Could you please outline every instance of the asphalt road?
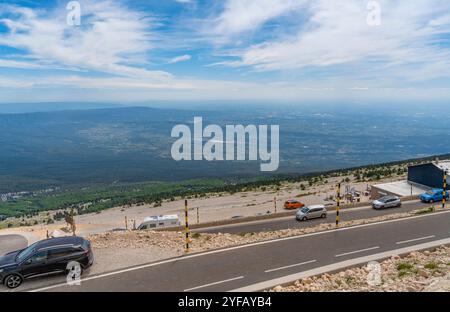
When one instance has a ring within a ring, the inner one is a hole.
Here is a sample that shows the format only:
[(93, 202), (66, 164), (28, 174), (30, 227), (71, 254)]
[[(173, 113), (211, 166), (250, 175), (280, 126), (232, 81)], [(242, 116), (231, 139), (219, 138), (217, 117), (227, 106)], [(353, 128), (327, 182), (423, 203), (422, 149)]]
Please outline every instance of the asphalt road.
[(1, 235), (0, 238), (0, 256), (10, 252), (22, 249), (28, 246), (28, 242), (26, 238), (20, 235)]
[(450, 211), (365, 225), (277, 240), (187, 256), (163, 261), (138, 267), (87, 278), (80, 286), (59, 285), (40, 291), (119, 291), (123, 292), (136, 291), (153, 291), (157, 292), (180, 291), (229, 291), (243, 287), (343, 261), (420, 244), (450, 238)]
[[(295, 221), (294, 212), (292, 217), (286, 217), (268, 220), (221, 226), (194, 230), (195, 232), (212, 233), (244, 233), (259, 232), (272, 231), (284, 229), (291, 229), (308, 227), (320, 224), (321, 223), (335, 223), (335, 211), (329, 211), (327, 219), (318, 219), (301, 222)], [(422, 203), (419, 201), (404, 202), (401, 208), (395, 208), (380, 210), (375, 210), (370, 206), (342, 209), (340, 213), (341, 221), (346, 221), (369, 218), (396, 213), (408, 212), (417, 209), (429, 207), (430, 203)]]

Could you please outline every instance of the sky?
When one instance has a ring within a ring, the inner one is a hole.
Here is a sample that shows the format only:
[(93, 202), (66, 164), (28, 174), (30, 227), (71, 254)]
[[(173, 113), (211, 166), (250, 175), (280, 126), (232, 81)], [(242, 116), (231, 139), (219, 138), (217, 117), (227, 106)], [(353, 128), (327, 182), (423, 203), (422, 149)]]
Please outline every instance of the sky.
[(127, 103), (153, 101), (265, 101), (274, 102), (339, 101), (365, 102), (416, 101), (425, 103), (450, 101), (450, 2), (446, 0), (378, 0), (137, 0), (131, 1), (119, 0), (39, 1), (24, 0), (20, 1), (0, 1), (0, 103), (68, 101), (73, 102), (114, 102)]

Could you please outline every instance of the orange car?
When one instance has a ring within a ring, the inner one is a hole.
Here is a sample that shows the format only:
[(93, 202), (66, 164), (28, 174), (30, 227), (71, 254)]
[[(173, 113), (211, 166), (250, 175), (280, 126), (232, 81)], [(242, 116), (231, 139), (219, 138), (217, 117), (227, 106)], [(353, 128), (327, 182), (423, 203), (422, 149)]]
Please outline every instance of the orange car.
[(285, 202), (284, 207), (285, 209), (290, 210), (299, 209), (304, 207), (305, 205), (302, 203), (296, 200), (289, 200)]

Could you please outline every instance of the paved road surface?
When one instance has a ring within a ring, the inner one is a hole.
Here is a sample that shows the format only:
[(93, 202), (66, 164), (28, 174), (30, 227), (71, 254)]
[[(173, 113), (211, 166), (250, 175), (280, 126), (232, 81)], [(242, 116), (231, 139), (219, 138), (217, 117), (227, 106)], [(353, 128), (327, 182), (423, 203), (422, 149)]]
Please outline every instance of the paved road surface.
[(12, 251), (22, 249), (28, 246), (28, 242), (26, 238), (20, 235), (1, 235), (0, 238), (0, 256)]
[[(284, 229), (310, 227), (322, 223), (335, 223), (335, 211), (331, 211), (328, 215), (327, 219), (320, 219), (310, 220), (303, 222), (295, 221), (294, 212), (292, 217), (286, 217), (269, 220), (250, 222), (241, 224), (237, 224), (200, 229), (195, 230), (195, 232), (214, 233), (244, 233), (257, 232), (272, 231)], [(406, 212), (431, 206), (429, 204), (418, 201), (404, 202), (401, 208), (396, 208), (380, 210), (375, 210), (368, 206), (365, 207), (342, 209), (340, 214), (341, 216), (341, 221), (346, 221), (360, 219), (370, 218), (383, 215)]]
[(356, 258), (413, 246), (424, 243), (446, 239), (450, 242), (450, 211), (429, 215), (425, 215), (404, 219), (394, 220), (290, 238), (283, 239), (243, 246), (167, 260), (152, 264), (88, 278), (79, 286), (62, 285), (42, 290), (53, 291), (155, 291), (159, 292), (172, 291), (228, 291), (262, 282)]

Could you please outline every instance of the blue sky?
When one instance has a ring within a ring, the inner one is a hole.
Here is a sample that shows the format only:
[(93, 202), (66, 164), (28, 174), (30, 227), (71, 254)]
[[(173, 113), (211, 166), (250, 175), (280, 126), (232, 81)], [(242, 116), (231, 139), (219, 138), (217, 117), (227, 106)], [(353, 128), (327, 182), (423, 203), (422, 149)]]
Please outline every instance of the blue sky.
[[(0, 102), (77, 101), (115, 102), (228, 100), (285, 101), (293, 102), (316, 101), (440, 101), (450, 100), (450, 2), (438, 0), (403, 1), (399, 0), (348, 0), (344, 1), (326, 0), (140, 0), (136, 1), (104, 0), (78, 0), (81, 16), (80, 25), (70, 25), (67, 20), (69, 1), (23, 1), (3, 1), (0, 5)], [(372, 24), (367, 17), (375, 17), (380, 23)]]

